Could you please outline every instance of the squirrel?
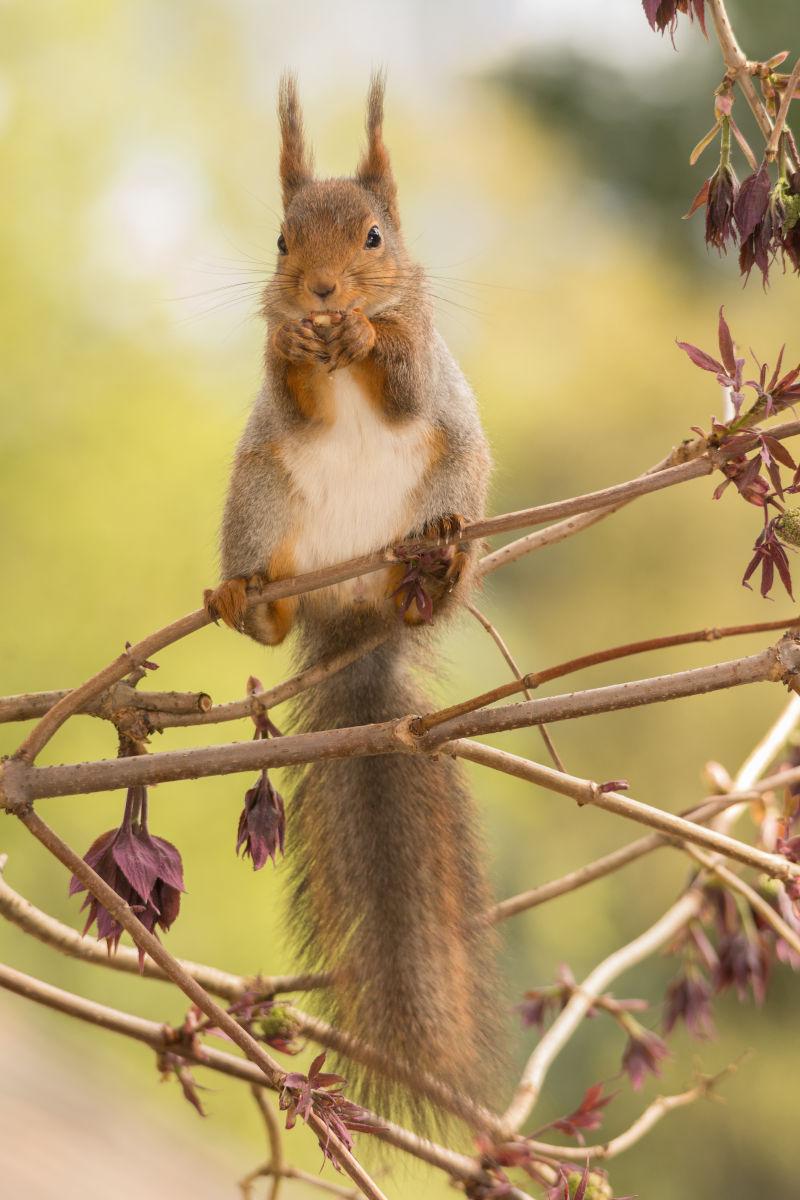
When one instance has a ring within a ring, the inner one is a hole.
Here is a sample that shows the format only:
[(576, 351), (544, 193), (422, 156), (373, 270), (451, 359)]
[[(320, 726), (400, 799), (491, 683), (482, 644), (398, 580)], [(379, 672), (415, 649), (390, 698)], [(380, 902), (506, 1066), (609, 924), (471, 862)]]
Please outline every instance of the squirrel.
[[(408, 255), (401, 229), (396, 187), (382, 134), (384, 79), (375, 73), (367, 97), (365, 150), (353, 178), (315, 179), (294, 77), (284, 74), (279, 87), (280, 175), (284, 212), (275, 271), (264, 292), (263, 311), (267, 328), (264, 383), (238, 447), (222, 522), (222, 583), (205, 597), (210, 614), (266, 646), (278, 645), (294, 627), (299, 636), (301, 666), (311, 665), (383, 633), (382, 643), (299, 698), (295, 724), (307, 730), (365, 725), (427, 710), (411, 672), (431, 659), (425, 605), (402, 588), (405, 562), (302, 595), (261, 603), (253, 594), (264, 581), (306, 572), (416, 538), (441, 544), (441, 562), (423, 581), (437, 619), (470, 593), (477, 546), (457, 541), (464, 523), (483, 516), (491, 460), (473, 394), (434, 324), (423, 271)], [(473, 1098), (485, 1094), (497, 1056), (497, 1010), (493, 937), (484, 915), (489, 900), (471, 799), (452, 757), (398, 754), (316, 762), (302, 771), (288, 815), (287, 841), (293, 887), (289, 921), (310, 968), (332, 973), (326, 1009), (339, 1028), (378, 1049), (405, 1076), (421, 1067), (453, 1090)], [(373, 1068), (354, 1079), (347, 1075), (365, 1101), (393, 1110), (402, 1086)]]

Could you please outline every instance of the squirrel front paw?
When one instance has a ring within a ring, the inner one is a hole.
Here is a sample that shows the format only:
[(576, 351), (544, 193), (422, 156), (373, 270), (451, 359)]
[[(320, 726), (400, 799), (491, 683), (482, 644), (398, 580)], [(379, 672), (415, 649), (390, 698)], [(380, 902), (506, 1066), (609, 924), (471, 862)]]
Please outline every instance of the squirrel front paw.
[(297, 364), (327, 365), (330, 361), (330, 355), (325, 344), (318, 335), (311, 323), (305, 320), (290, 320), (283, 323), (278, 327), (273, 336), (273, 344), (277, 353), (289, 362)]
[(210, 618), (216, 623), (221, 620), (233, 630), (241, 632), (244, 626), (244, 616), (248, 607), (247, 588), (249, 580), (241, 575), (223, 581), (216, 589), (206, 589), (203, 596), (205, 609)]
[(376, 334), (373, 325), (360, 309), (355, 308), (342, 313), (341, 320), (327, 327), (315, 327), (317, 334), (328, 355), (328, 371), (332, 372), (364, 358), (370, 353), (376, 343)]
[(468, 522), (460, 513), (449, 513), (426, 522), (417, 536), (421, 539), (435, 541), (439, 544), (447, 544), (458, 542), (459, 537)]

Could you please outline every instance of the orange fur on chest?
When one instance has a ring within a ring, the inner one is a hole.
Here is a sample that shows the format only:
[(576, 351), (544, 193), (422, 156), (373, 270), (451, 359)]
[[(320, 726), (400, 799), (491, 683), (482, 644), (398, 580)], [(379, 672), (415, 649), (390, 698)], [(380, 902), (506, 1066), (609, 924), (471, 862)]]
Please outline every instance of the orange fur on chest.
[[(306, 419), (317, 423), (332, 424), (336, 418), (333, 375), (324, 365), (304, 364), (292, 364), (287, 368), (286, 385), (299, 410)], [(385, 370), (371, 353), (364, 359), (351, 365), (347, 368), (365, 396), (378, 413), (385, 415)]]

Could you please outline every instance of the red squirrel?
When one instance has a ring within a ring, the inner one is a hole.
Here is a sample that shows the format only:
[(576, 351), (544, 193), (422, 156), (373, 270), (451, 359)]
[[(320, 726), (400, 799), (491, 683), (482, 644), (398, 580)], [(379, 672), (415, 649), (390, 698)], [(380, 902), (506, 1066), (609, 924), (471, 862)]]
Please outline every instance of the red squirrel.
[[(383, 78), (373, 76), (367, 100), (367, 145), (353, 178), (315, 179), (306, 145), (295, 80), (285, 75), (279, 90), (280, 167), (284, 212), (275, 271), (263, 295), (267, 329), (264, 382), (236, 453), (222, 527), (222, 584), (206, 598), (211, 613), (264, 645), (276, 645), (296, 628), (303, 665), (319, 662), (383, 631), (384, 643), (302, 696), (296, 707), (296, 727), (312, 730), (370, 724), (430, 709), (418, 690), (412, 669), (431, 658), (425, 611), (398, 591), (403, 565), (273, 603), (252, 601), (260, 581), (306, 572), (416, 538), (439, 538), (451, 548), (445, 567), (426, 582), (436, 619), (470, 592), (477, 546), (451, 547), (464, 523), (483, 516), (490, 458), (473, 393), (434, 325), (422, 268), (411, 260), (402, 236), (396, 187), (383, 137)], [(484, 1093), (496, 1053), (497, 1013), (492, 937), (483, 915), (489, 901), (472, 804), (459, 769), (450, 756), (395, 755), (317, 762), (302, 770), (289, 813), (287, 839), (293, 882), (291, 925), (309, 967), (332, 973), (326, 1008), (339, 1028), (372, 1045), (402, 1069), (420, 1068), (473, 1099)], [(362, 1070), (359, 1096), (373, 1103), (390, 1104), (396, 1090), (384, 1074)]]

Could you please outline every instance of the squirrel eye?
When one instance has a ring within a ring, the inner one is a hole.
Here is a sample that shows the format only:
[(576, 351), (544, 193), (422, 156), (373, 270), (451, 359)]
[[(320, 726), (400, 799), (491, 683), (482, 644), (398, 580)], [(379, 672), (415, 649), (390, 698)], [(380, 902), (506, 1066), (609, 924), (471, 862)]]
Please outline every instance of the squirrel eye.
[(280, 253), (280, 254), (284, 255), (288, 253), (287, 243), (283, 234), (281, 233), (277, 240), (277, 247)]
[(378, 226), (376, 225), (371, 227), (367, 235), (365, 243), (365, 248), (374, 248), (380, 245), (382, 241), (381, 235)]

